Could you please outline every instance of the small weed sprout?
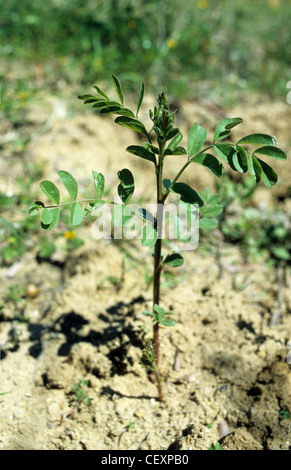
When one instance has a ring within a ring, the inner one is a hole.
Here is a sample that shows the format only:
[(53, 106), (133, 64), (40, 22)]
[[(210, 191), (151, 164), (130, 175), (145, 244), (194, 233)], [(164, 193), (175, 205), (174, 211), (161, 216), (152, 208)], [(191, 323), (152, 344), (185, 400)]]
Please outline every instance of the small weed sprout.
[[(159, 400), (163, 400), (162, 381), (159, 362), (160, 354), (160, 325), (172, 327), (176, 322), (168, 317), (160, 303), (161, 276), (165, 266), (178, 267), (182, 265), (184, 260), (181, 250), (174, 246), (165, 255), (162, 250), (163, 243), (166, 239), (164, 232), (165, 203), (170, 195), (175, 196), (179, 200), (177, 206), (185, 210), (187, 222), (194, 226), (198, 219), (200, 229), (212, 229), (218, 226), (217, 217), (224, 211), (221, 197), (217, 194), (211, 195), (208, 189), (199, 192), (180, 180), (182, 175), (187, 168), (196, 164), (208, 169), (218, 178), (222, 176), (225, 166), (229, 166), (233, 171), (249, 174), (257, 185), (262, 180), (267, 188), (276, 184), (278, 177), (272, 167), (260, 158), (263, 156), (286, 161), (286, 155), (278, 146), (275, 137), (260, 132), (248, 135), (235, 142), (229, 141), (232, 128), (244, 122), (238, 117), (221, 119), (216, 126), (212, 140), (209, 140), (207, 130), (196, 122), (189, 130), (186, 149), (180, 145), (183, 137), (179, 129), (175, 127), (175, 111), (171, 110), (166, 93), (162, 92), (157, 99), (157, 105), (149, 113), (152, 127), (148, 130), (138, 116), (143, 101), (145, 86), (141, 83), (137, 99), (137, 105), (134, 111), (125, 106), (122, 88), (118, 78), (112, 75), (117, 98), (112, 100), (103, 90), (95, 86), (96, 94), (85, 94), (78, 97), (102, 114), (116, 114), (115, 123), (139, 134), (145, 141), (140, 145), (132, 145), (125, 148), (128, 153), (144, 160), (146, 164), (151, 165), (156, 177), (155, 199), (156, 207), (154, 215), (144, 208), (136, 211), (127, 210), (135, 189), (134, 177), (129, 169), (122, 169), (118, 172), (119, 184), (117, 190), (120, 202), (110, 201), (103, 198), (105, 183), (105, 178), (100, 172), (93, 170), (92, 175), (96, 193), (90, 199), (78, 199), (78, 183), (72, 175), (63, 169), (57, 173), (72, 200), (68, 202), (61, 202), (59, 189), (53, 182), (46, 180), (40, 183), (41, 190), (50, 201), (47, 205), (41, 201), (34, 202), (30, 207), (30, 215), (34, 217), (41, 213), (41, 225), (44, 230), (52, 230), (58, 222), (61, 208), (71, 205), (70, 217), (72, 226), (79, 226), (84, 218), (105, 204), (112, 205), (114, 214), (113, 224), (125, 228), (134, 217), (139, 217), (144, 223), (140, 239), (143, 246), (151, 249), (153, 256), (153, 311), (145, 313), (151, 316), (153, 321), (153, 341), (148, 344), (143, 352), (141, 363), (155, 374), (158, 387)], [(187, 158), (173, 179), (163, 178), (166, 160), (172, 157)], [(181, 217), (175, 216), (176, 243), (193, 241), (188, 232), (186, 237)]]
[(87, 389), (88, 385), (88, 381), (84, 380), (81, 380), (73, 386), (71, 391), (78, 405), (82, 404), (83, 403), (88, 406), (89, 406), (93, 398), (89, 398), (88, 390)]
[(219, 444), (221, 443), (217, 442), (213, 444), (212, 444), (210, 448), (207, 450), (224, 450), (224, 448)]
[(290, 413), (288, 409), (282, 409), (279, 414), (284, 418), (282, 419), (290, 419)]

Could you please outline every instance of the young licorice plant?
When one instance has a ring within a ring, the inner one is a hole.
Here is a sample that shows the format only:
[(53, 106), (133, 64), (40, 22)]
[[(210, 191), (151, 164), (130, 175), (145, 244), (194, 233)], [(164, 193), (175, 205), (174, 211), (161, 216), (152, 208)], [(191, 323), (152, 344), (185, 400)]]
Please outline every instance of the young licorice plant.
[[(179, 129), (175, 127), (175, 112), (171, 111), (166, 93), (162, 92), (157, 99), (157, 105), (149, 113), (152, 124), (148, 130), (138, 116), (144, 95), (145, 84), (141, 84), (137, 99), (137, 106), (135, 112), (125, 107), (122, 88), (119, 79), (113, 75), (112, 77), (118, 100), (113, 100), (97, 86), (94, 87), (97, 94), (85, 94), (78, 97), (102, 114), (116, 114), (115, 123), (140, 134), (145, 140), (142, 145), (132, 145), (126, 148), (130, 154), (143, 159), (152, 167), (156, 177), (156, 193), (154, 214), (144, 208), (128, 210), (129, 204), (135, 188), (134, 177), (130, 170), (124, 169), (118, 172), (119, 181), (118, 190), (119, 199), (112, 202), (103, 199), (105, 177), (94, 169), (93, 177), (96, 193), (91, 199), (78, 199), (78, 185), (74, 177), (63, 169), (57, 172), (72, 200), (61, 204), (59, 188), (52, 182), (47, 180), (40, 183), (41, 189), (53, 204), (46, 205), (38, 200), (30, 206), (30, 214), (34, 216), (41, 212), (41, 225), (43, 229), (50, 230), (57, 224), (61, 208), (66, 204), (71, 204), (71, 224), (80, 225), (83, 217), (93, 213), (95, 208), (109, 203), (113, 205), (113, 224), (120, 225), (125, 228), (133, 217), (139, 217), (143, 223), (140, 238), (143, 246), (151, 247), (153, 255), (153, 310), (145, 312), (153, 318), (153, 338), (146, 346), (142, 355), (141, 363), (147, 370), (155, 372), (159, 400), (163, 401), (162, 380), (160, 369), (160, 343), (159, 338), (160, 326), (174, 326), (175, 322), (168, 316), (160, 302), (160, 293), (161, 275), (166, 265), (174, 267), (181, 266), (184, 261), (183, 255), (175, 247), (165, 256), (162, 251), (163, 244), (166, 240), (163, 229), (165, 225), (165, 204), (170, 194), (176, 196), (178, 201), (177, 207), (186, 208), (186, 221), (194, 226), (197, 220), (200, 228), (214, 228), (217, 224), (215, 217), (224, 210), (218, 195), (210, 195), (210, 191), (200, 192), (180, 180), (187, 167), (193, 171), (197, 164), (209, 169), (217, 178), (222, 176), (225, 165), (229, 165), (232, 170), (250, 174), (258, 184), (262, 180), (268, 188), (276, 183), (278, 178), (271, 166), (259, 158), (260, 155), (282, 160), (286, 160), (286, 154), (278, 147), (275, 137), (265, 134), (252, 134), (242, 138), (236, 143), (226, 141), (230, 136), (232, 128), (242, 123), (242, 119), (238, 117), (222, 119), (218, 122), (211, 143), (206, 145), (207, 130), (197, 123), (193, 124), (188, 133), (186, 149), (179, 145), (183, 138)], [(165, 165), (168, 158), (175, 156), (183, 161), (179, 171), (172, 179), (164, 178)], [(182, 217), (174, 215), (176, 241), (189, 242), (189, 231), (185, 234)]]

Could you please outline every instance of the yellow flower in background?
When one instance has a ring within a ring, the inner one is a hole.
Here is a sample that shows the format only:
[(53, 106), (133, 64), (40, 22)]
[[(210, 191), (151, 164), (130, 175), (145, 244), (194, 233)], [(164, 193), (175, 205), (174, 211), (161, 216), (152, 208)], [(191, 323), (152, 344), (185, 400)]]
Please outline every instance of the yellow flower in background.
[(171, 48), (175, 48), (177, 45), (177, 41), (175, 39), (171, 38), (168, 38), (166, 42), (168, 47)]
[(198, 8), (203, 9), (207, 9), (209, 6), (209, 4), (207, 0), (199, 0), (198, 3)]
[(66, 231), (63, 235), (65, 239), (69, 240), (75, 238), (76, 236), (76, 235), (75, 231)]

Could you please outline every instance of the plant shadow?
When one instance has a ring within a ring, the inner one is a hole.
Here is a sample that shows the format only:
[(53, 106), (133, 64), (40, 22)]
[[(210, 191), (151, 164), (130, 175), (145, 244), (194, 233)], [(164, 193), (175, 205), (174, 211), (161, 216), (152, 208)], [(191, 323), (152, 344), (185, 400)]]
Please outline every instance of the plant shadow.
[[(126, 362), (131, 361), (131, 358), (126, 358), (128, 347), (133, 346), (142, 349), (144, 345), (140, 337), (140, 329), (135, 327), (135, 321), (128, 321), (128, 317), (134, 317), (134, 307), (138, 304), (142, 304), (145, 300), (143, 296), (139, 296), (127, 303), (123, 302), (119, 302), (110, 307), (99, 316), (99, 317), (106, 326), (101, 332), (91, 329), (86, 334), (82, 333), (84, 326), (88, 325), (89, 321), (82, 315), (72, 310), (59, 316), (48, 329), (39, 324), (31, 323), (28, 324), (28, 331), (30, 332), (29, 341), (33, 342), (29, 349), (29, 354), (35, 358), (39, 357), (44, 350), (42, 336), (49, 331), (50, 335), (64, 338), (57, 351), (58, 356), (66, 357), (70, 356), (72, 347), (78, 343), (90, 343), (98, 349), (101, 345), (105, 345), (111, 342), (117, 337), (119, 340), (118, 346), (109, 349), (108, 357), (112, 364), (111, 373), (121, 374), (126, 373)], [(127, 313), (124, 313), (125, 308)]]

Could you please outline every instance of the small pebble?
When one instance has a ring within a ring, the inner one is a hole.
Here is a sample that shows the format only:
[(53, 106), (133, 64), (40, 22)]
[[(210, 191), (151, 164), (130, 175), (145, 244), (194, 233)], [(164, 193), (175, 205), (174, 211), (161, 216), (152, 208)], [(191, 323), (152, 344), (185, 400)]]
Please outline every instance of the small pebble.
[(36, 285), (32, 284), (28, 284), (25, 289), (25, 296), (27, 297), (34, 298), (38, 296), (40, 291), (40, 290)]

